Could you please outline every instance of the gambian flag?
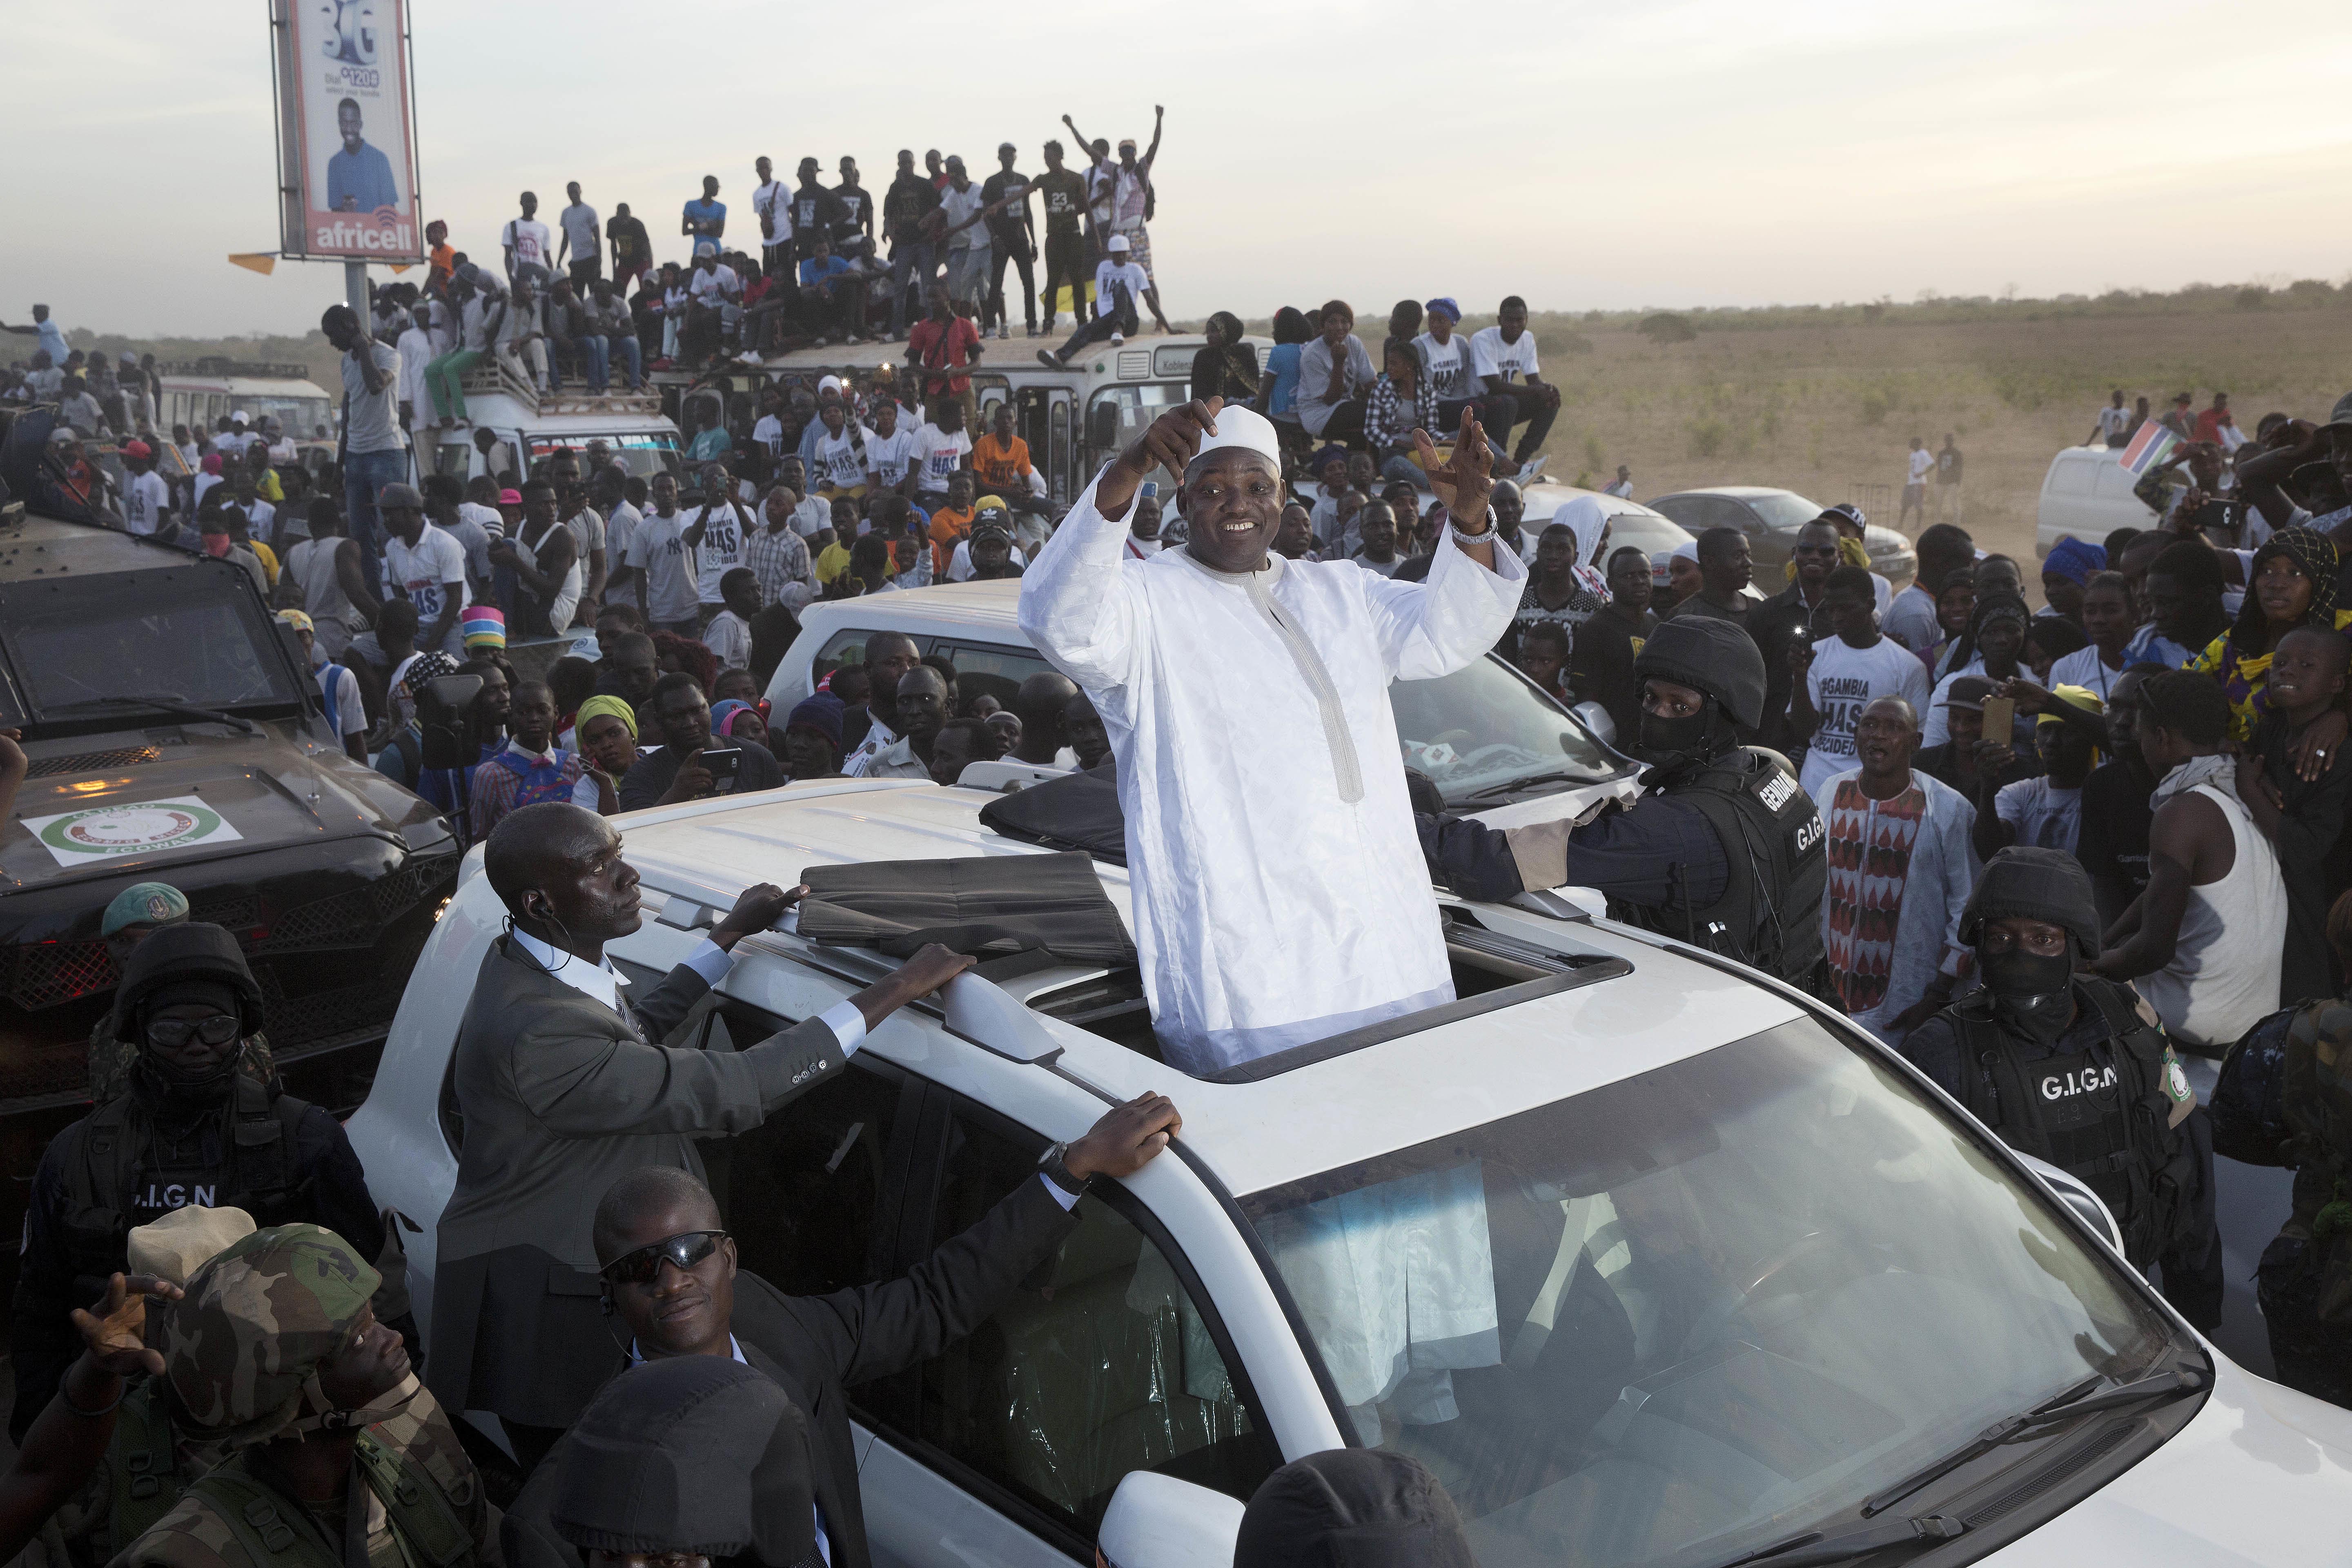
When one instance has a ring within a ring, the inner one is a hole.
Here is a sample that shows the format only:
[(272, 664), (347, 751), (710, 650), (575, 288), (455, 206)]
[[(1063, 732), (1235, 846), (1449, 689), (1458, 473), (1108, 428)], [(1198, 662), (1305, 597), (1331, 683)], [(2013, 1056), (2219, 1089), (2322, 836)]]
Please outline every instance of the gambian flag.
[(2151, 419), (2144, 423), (2116, 460), (2135, 479), (2142, 476), (2159, 464), (2181, 445), (2180, 439), (2172, 430)]

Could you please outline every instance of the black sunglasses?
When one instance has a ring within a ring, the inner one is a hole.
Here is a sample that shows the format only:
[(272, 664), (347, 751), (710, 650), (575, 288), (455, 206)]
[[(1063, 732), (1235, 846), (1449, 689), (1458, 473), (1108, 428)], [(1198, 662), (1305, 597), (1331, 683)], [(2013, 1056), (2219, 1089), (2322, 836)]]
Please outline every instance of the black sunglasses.
[(661, 1263), (666, 1260), (682, 1270), (689, 1270), (709, 1258), (730, 1233), (720, 1230), (683, 1233), (630, 1251), (601, 1268), (600, 1275), (610, 1283), (639, 1285), (650, 1283), (656, 1279)]
[(174, 1048), (184, 1046), (194, 1036), (208, 1045), (224, 1045), (238, 1037), (242, 1021), (236, 1016), (216, 1014), (201, 1019), (163, 1018), (149, 1021), (146, 1031), (149, 1039), (156, 1045)]

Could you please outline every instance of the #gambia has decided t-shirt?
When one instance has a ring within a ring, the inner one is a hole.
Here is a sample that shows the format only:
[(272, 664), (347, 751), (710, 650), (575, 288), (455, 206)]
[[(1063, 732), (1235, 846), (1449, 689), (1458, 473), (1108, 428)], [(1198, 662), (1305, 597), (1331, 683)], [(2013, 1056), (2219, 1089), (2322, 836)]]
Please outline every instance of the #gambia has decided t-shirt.
[(920, 465), (921, 476), (917, 488), (925, 492), (943, 492), (964, 456), (972, 449), (969, 436), (961, 430), (951, 435), (928, 423), (915, 436), (910, 460)]
[(1522, 331), (1516, 342), (1504, 342), (1499, 327), (1488, 327), (1477, 332), (1472, 339), (1474, 374), (1481, 378), (1499, 377), (1507, 381), (1522, 381), (1540, 372), (1533, 331)]
[(866, 458), (859, 442), (872, 440), (871, 436), (845, 426), (840, 436), (828, 435), (819, 438), (817, 457), (824, 482), (828, 482), (835, 489), (847, 489), (864, 486), (867, 483)]
[(394, 536), (387, 535), (383, 546), (383, 575), (386, 587), (403, 590), (416, 610), (421, 628), (428, 635), (435, 623), (449, 607), (448, 595), (453, 591), (462, 595), (466, 566), (464, 547), (451, 533), (427, 523), (413, 549)]
[(705, 526), (696, 551), (699, 566), (698, 596), (702, 604), (723, 604), (719, 584), (726, 572), (743, 564), (744, 533), (742, 521), (734, 507), (722, 504), (704, 507), (686, 521), (688, 528), (698, 519)]
[(1808, 795), (1814, 795), (1832, 776), (1857, 765), (1854, 727), (1864, 708), (1880, 697), (1897, 696), (1908, 699), (1916, 712), (1924, 710), (1930, 692), (1924, 665), (1902, 645), (1883, 636), (1868, 648), (1855, 648), (1837, 636), (1813, 644), (1813, 659), (1806, 678), (1808, 694), (1820, 721), (1808, 746), (1801, 782)]

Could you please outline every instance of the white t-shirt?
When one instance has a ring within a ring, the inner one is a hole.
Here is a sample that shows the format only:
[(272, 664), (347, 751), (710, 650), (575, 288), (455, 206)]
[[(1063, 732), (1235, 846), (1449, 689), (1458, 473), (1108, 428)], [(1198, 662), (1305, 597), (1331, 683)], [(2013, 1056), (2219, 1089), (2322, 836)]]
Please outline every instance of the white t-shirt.
[(1420, 354), (1433, 392), (1440, 400), (1467, 399), (1475, 395), (1470, 381), (1473, 353), (1469, 340), (1456, 331), (1442, 345), (1433, 335), (1425, 331), (1413, 340), (1413, 345)]
[(708, 308), (716, 308), (723, 300), (740, 298), (741, 291), (740, 280), (731, 268), (719, 263), (708, 269), (697, 268), (689, 277), (686, 287), (691, 299)]
[(766, 447), (772, 458), (779, 458), (782, 455), (784, 443), (782, 422), (773, 414), (761, 416), (754, 424), (751, 434), (753, 441)]
[(2053, 848), (2070, 856), (2074, 853), (2079, 832), (2082, 790), (2057, 788), (2045, 776), (2019, 781), (2003, 786), (1997, 792), (1995, 808), (2000, 820), (2016, 829), (2016, 845)]
[(1526, 379), (1538, 374), (1540, 369), (1533, 331), (1524, 330), (1515, 342), (1505, 343), (1499, 327), (1487, 327), (1472, 337), (1473, 374), (1480, 378), (1498, 377), (1507, 381)]
[(154, 532), (169, 502), (169, 489), (159, 475), (151, 470), (126, 478), (121, 489), (126, 531), (133, 534), (149, 535)]
[(866, 459), (869, 468), (884, 486), (894, 488), (903, 482), (916, 441), (917, 432), (902, 422), (894, 427), (893, 435), (886, 437), (868, 432), (866, 437)]
[(2134, 414), (2128, 409), (2109, 405), (2100, 408), (2096, 417), (2096, 423), (2103, 437), (2111, 437), (2121, 435), (2129, 426)]
[(451, 605), (450, 594), (463, 596), (466, 568), (464, 547), (452, 534), (428, 522), (413, 548), (387, 533), (383, 545), (383, 579), (387, 591), (401, 589), (417, 610), (421, 640)]
[(698, 602), (705, 604), (724, 604), (719, 585), (726, 572), (744, 564), (745, 521), (731, 505), (706, 506), (684, 520), (684, 526), (690, 528), (697, 520), (705, 524), (696, 552), (698, 567)]
[(722, 668), (743, 668), (748, 667), (751, 640), (748, 622), (730, 609), (723, 609), (710, 619), (700, 639), (717, 658)]
[(781, 245), (791, 239), (793, 230), (790, 211), (792, 188), (778, 181), (772, 180), (755, 188), (752, 200), (755, 221), (763, 217), (773, 220), (763, 228), (761, 239), (762, 246)]
[(823, 478), (836, 489), (846, 489), (866, 486), (868, 464), (865, 451), (860, 449), (859, 441), (871, 443), (871, 433), (846, 426), (838, 437), (828, 435), (821, 436), (817, 444), (817, 462)]
[(646, 512), (639, 519), (627, 546), (625, 563), (646, 572), (644, 611), (649, 621), (657, 624), (680, 622), (694, 615), (698, 602), (697, 585), (681, 536), (688, 519), (682, 513)]
[(1915, 485), (1924, 484), (1927, 477), (1935, 466), (1934, 455), (1923, 448), (1910, 452), (1908, 458), (1908, 484)]
[(535, 219), (518, 218), (508, 221), (501, 234), (501, 247), (511, 248), (514, 265), (518, 270), (526, 265), (548, 268), (551, 267), (551, 237), (548, 226)]
[[(965, 192), (958, 193), (951, 182), (939, 190), (940, 208), (949, 226), (953, 229), (985, 205), (981, 184), (970, 183)], [(987, 247), (990, 238), (985, 223), (974, 223), (949, 235), (948, 245), (950, 249)]]
[(345, 666), (331, 661), (315, 668), (315, 675), (324, 694), (331, 684), (339, 736), (364, 733), (368, 727), (362, 694), (354, 674)]
[(275, 508), (269, 503), (257, 498), (249, 506), (240, 508), (247, 517), (249, 536), (265, 543), (275, 543)]
[(1124, 288), (1131, 305), (1140, 307), (1143, 302), (1145, 291), (1152, 286), (1149, 276), (1140, 266), (1131, 260), (1119, 265), (1107, 259), (1098, 264), (1096, 278), (1096, 297), (1099, 310), (1108, 312), (1114, 309), (1114, 287)]
[(581, 201), (566, 206), (559, 216), (563, 227), (571, 258), (575, 261), (599, 260), (602, 251), (602, 228), (599, 215), (592, 205)]
[(1924, 712), (1930, 693), (1926, 670), (1920, 660), (1902, 645), (1882, 635), (1871, 647), (1857, 649), (1837, 636), (1814, 643), (1813, 659), (1806, 677), (1806, 689), (1819, 720), (1806, 752), (1801, 783), (1809, 797), (1835, 774), (1859, 764), (1853, 729), (1864, 706), (1881, 697), (1896, 696), (1909, 700), (1916, 712)]
[(973, 447), (968, 434), (960, 430), (951, 435), (928, 423), (912, 437), (908, 460), (919, 467), (920, 477), (917, 488), (920, 491), (943, 495), (950, 479)]
[(2098, 696), (2103, 706), (2108, 701), (2112, 684), (2122, 676), (2124, 665), (2111, 670), (2105, 665), (2096, 646), (2088, 646), (2053, 661), (2050, 686), (2071, 685), (2084, 688)]
[[(608, 577), (617, 572), (626, 558), (629, 546), (642, 516), (636, 508), (623, 500), (618, 502), (606, 521), (605, 548), (607, 555)], [(620, 602), (638, 604), (634, 583), (628, 593), (621, 596)], [(614, 595), (608, 591), (606, 597), (609, 601)]]

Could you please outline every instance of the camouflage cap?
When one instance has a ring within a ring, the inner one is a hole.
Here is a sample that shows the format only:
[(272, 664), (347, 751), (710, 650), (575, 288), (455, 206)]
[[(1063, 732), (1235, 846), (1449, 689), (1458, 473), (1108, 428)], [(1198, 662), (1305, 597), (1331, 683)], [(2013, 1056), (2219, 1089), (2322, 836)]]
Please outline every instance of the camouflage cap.
[(264, 1441), (292, 1422), (300, 1412), (305, 1384), (320, 1364), (341, 1350), (380, 1283), (380, 1275), (335, 1233), (314, 1224), (295, 1224), (254, 1232), (211, 1259), (187, 1281), (185, 1299), (173, 1310), (165, 1334), (166, 1374), (184, 1419), (215, 1440), (242, 1446)]

